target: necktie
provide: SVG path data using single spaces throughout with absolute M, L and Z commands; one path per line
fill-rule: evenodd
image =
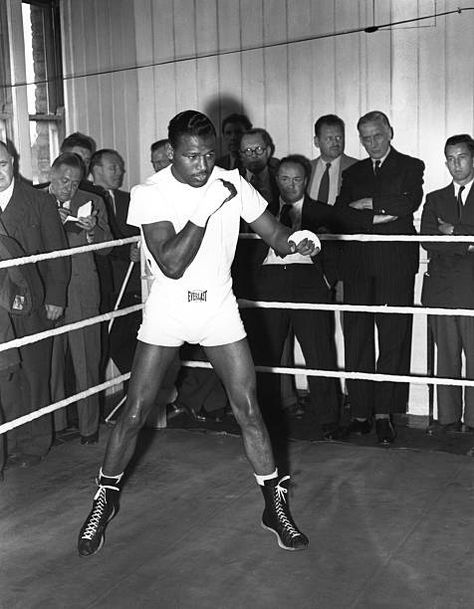
M 332 163 L 326 163 L 326 168 L 321 179 L 318 193 L 317 200 L 324 203 L 328 203 L 329 193 L 329 171 Z
M 285 204 L 282 208 L 280 214 L 280 223 L 290 228 L 292 228 L 292 216 L 291 218 L 292 205 L 290 204 Z
M 374 166 L 374 172 L 375 176 L 378 176 L 381 163 L 381 161 L 380 160 L 376 160 Z
M 462 197 L 462 192 L 464 191 L 465 187 L 463 184 L 459 189 L 457 197 L 458 218 L 460 221 L 462 217 L 463 204 Z

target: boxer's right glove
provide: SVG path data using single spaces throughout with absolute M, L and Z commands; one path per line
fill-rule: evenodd
M 235 196 L 236 192 L 235 187 L 229 182 L 217 179 L 208 186 L 202 198 L 190 219 L 191 222 L 200 227 L 205 227 L 206 224 L 210 216 L 222 206 L 226 201 Z

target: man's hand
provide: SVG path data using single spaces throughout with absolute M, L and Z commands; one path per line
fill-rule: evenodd
M 60 318 L 63 314 L 64 309 L 63 307 L 49 304 L 45 304 L 46 315 L 48 320 L 53 321 L 55 321 Z
M 70 211 L 67 209 L 63 207 L 58 207 L 58 211 L 60 216 L 61 221 L 63 224 L 67 221 L 67 217 L 71 215 Z
M 349 203 L 349 207 L 350 207 L 357 210 L 372 210 L 373 208 L 373 199 L 370 197 L 366 197 Z
M 237 192 L 235 186 L 230 182 L 221 179 L 217 179 L 208 186 L 203 194 L 203 198 L 200 202 L 190 221 L 196 225 L 204 228 L 210 216 L 216 212 L 222 205 L 236 196 Z
M 87 232 L 92 232 L 97 223 L 97 217 L 96 219 L 97 212 L 92 212 L 94 213 L 89 216 L 81 217 L 76 222 L 78 226 Z
M 454 225 L 446 222 L 442 220 L 442 219 L 438 217 L 437 219 L 438 223 L 438 231 L 444 235 L 453 235 L 454 229 Z
M 392 222 L 398 219 L 398 216 L 396 216 L 388 214 L 375 214 L 373 218 L 373 224 L 383 224 Z
M 307 230 L 293 232 L 288 238 L 288 243 L 290 247 L 291 253 L 299 253 L 305 256 L 316 256 L 321 250 L 321 243 L 317 235 Z

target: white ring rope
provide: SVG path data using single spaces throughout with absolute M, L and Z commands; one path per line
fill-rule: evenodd
M 442 236 L 418 235 L 398 235 L 360 234 L 348 235 L 322 234 L 318 235 L 321 240 L 336 241 L 361 241 L 400 242 L 432 242 L 451 243 L 464 242 L 469 243 L 474 242 L 473 236 L 457 235 Z M 82 246 L 16 258 L 0 261 L 0 269 L 46 260 L 70 256 L 90 251 L 94 251 L 139 242 L 141 238 L 140 236 L 131 237 L 99 243 L 94 243 Z M 260 236 L 253 233 L 243 233 L 239 235 L 239 239 L 248 240 L 261 240 Z
M 114 378 L 64 399 L 57 402 L 41 408 L 31 413 L 22 416 L 9 422 L 0 425 L 0 435 L 17 427 L 67 406 L 68 405 L 82 399 L 100 392 L 110 387 L 123 382 L 130 378 L 130 372 L 127 373 Z
M 385 381 L 400 383 L 457 386 L 474 386 L 474 380 L 372 373 L 265 366 L 256 365 L 256 371 L 288 375 L 299 375 L 360 380 Z M 468 316 L 474 315 L 474 310 L 421 307 L 373 306 L 333 304 L 256 301 L 240 299 L 239 306 L 243 308 L 279 308 L 313 310 L 325 310 L 361 312 L 373 312 L 403 314 L 451 315 Z M 143 303 L 114 311 L 0 344 L 0 352 L 36 342 L 44 339 L 132 313 L 143 308 Z M 0 435 L 35 419 L 65 407 L 70 404 L 128 380 L 131 376 L 129 372 L 62 400 L 6 423 L 0 425 Z M 0 261 L 0 269 L 68 256 L 139 242 L 141 237 L 137 236 L 100 243 Z M 403 241 L 424 242 L 463 242 L 472 243 L 472 236 L 452 235 L 448 236 L 394 235 L 361 234 L 347 235 L 321 234 L 319 239 L 330 241 L 368 241 L 395 242 Z M 181 365 L 193 368 L 212 368 L 211 363 L 198 361 L 182 361 Z M 239 239 L 261 239 L 258 235 L 251 233 L 239 234 Z
M 474 380 L 460 379 L 439 378 L 413 375 L 403 375 L 349 371 L 337 371 L 303 368 L 305 367 L 285 367 L 256 365 L 255 367 L 258 372 L 263 372 L 290 375 L 300 375 L 333 378 L 341 378 L 355 380 L 385 381 L 400 383 L 427 384 L 433 385 L 464 386 L 474 386 Z M 182 365 L 193 368 L 213 368 L 209 362 L 190 360 L 181 362 Z
M 87 245 L 37 254 L 0 261 L 0 269 L 14 266 L 18 266 L 30 263 L 34 263 L 40 261 L 70 256 L 86 252 L 109 248 L 116 247 L 136 242 L 140 240 L 140 236 L 135 236 L 122 239 L 98 243 L 94 243 Z
M 474 309 L 462 309 L 431 307 L 415 306 L 365 305 L 334 304 L 332 303 L 304 303 L 269 301 L 258 301 L 243 299 L 239 299 L 238 301 L 240 308 L 257 308 L 280 309 L 307 310 L 326 310 L 369 313 L 419 314 L 449 316 L 474 316 Z
M 62 334 L 109 320 L 143 309 L 143 303 L 134 305 L 115 311 L 102 314 L 97 316 L 60 326 L 56 328 L 18 338 L 2 344 L 0 344 L 0 352 L 13 348 L 22 346 L 43 340 L 50 337 Z
M 394 235 L 374 234 L 326 234 L 318 234 L 320 241 L 350 241 L 373 242 L 408 242 L 455 243 L 464 242 L 474 244 L 474 235 Z M 254 233 L 244 233 L 239 235 L 239 239 L 248 240 L 261 240 L 260 236 Z

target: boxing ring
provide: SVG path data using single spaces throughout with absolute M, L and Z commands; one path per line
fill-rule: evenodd
M 426 375 L 418 374 L 403 375 L 313 369 L 299 366 L 290 367 L 257 365 L 255 369 L 259 372 L 287 375 L 319 376 L 341 379 L 367 380 L 379 382 L 387 381 L 417 385 L 427 385 L 429 389 L 428 419 L 432 423 L 433 415 L 433 388 L 437 385 L 460 386 L 474 386 L 474 380 L 447 378 L 437 378 L 433 376 L 433 349 L 428 326 L 426 328 L 428 341 Z M 439 308 L 418 306 L 358 305 L 255 301 L 239 299 L 239 308 L 276 308 L 354 312 L 449 316 L 474 316 L 474 309 Z M 143 303 L 119 309 L 119 303 L 129 277 L 133 263 L 131 262 L 114 310 L 100 315 L 6 342 L 0 345 L 0 352 L 19 347 L 99 323 L 109 321 L 109 331 L 115 319 L 138 311 L 143 308 Z M 15 419 L 0 425 L 0 435 L 29 422 L 72 404 L 81 399 L 117 386 L 130 379 L 130 372 L 109 379 L 102 383 Z M 334 235 L 323 234 L 318 236 L 322 241 L 401 242 L 438 242 L 442 243 L 471 242 L 473 237 L 466 236 L 398 235 L 378 235 L 374 234 Z M 141 237 L 128 238 L 18 258 L 0 261 L 0 269 L 32 263 L 50 259 L 76 255 L 87 252 L 139 242 Z M 142 270 L 142 292 L 144 301 L 148 293 L 150 277 L 145 271 L 145 262 L 142 254 L 141 266 Z M 209 362 L 185 360 L 180 363 L 184 366 L 198 368 L 212 368 Z M 166 427 L 166 407 L 158 418 L 157 427 Z M 256 234 L 241 234 L 240 239 L 260 239 Z M 108 420 L 123 402 L 124 398 L 109 415 Z

